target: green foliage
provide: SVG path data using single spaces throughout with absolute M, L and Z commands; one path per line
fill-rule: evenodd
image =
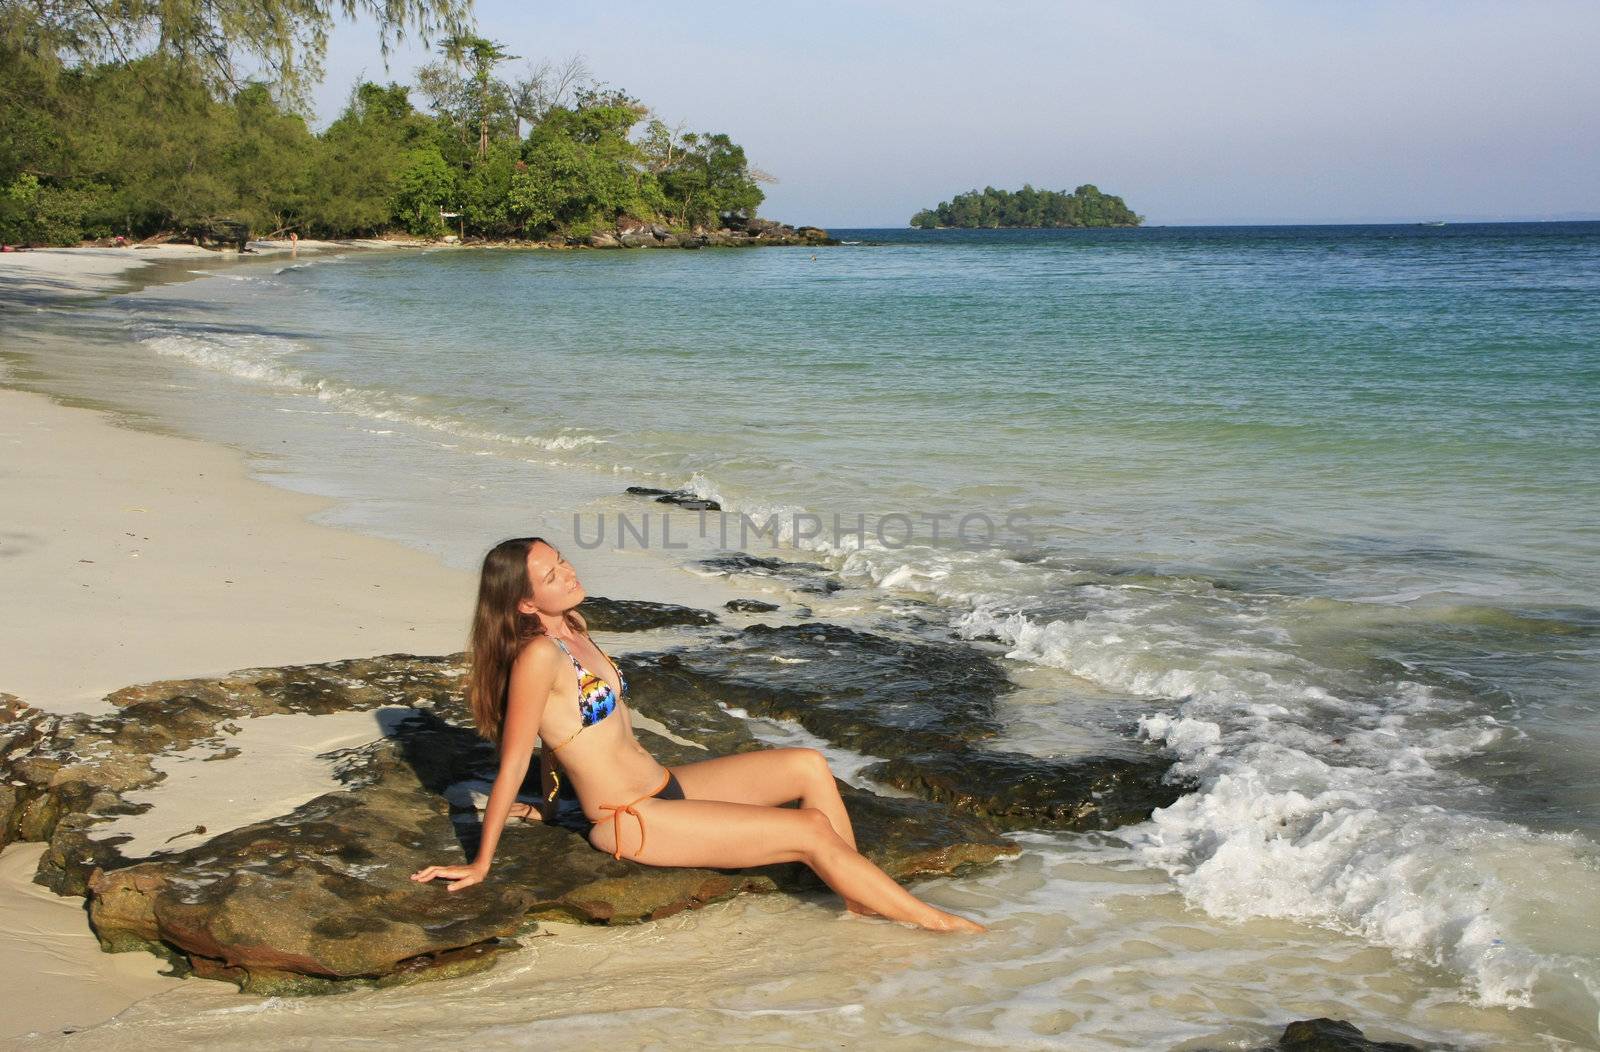
M 443 43 L 444 60 L 418 71 L 418 92 L 429 112 L 418 111 L 406 85 L 359 83 L 344 110 L 319 136 L 294 107 L 296 87 L 320 50 L 327 15 L 358 0 L 126 0 L 91 8 L 76 0 L 36 3 L 0 2 L 0 240 L 71 245 L 88 235 L 178 233 L 224 220 L 243 222 L 256 235 L 295 229 L 304 236 L 342 237 L 398 230 L 429 237 L 456 228 L 441 221 L 440 211 L 463 213 L 466 234 L 485 238 L 579 236 L 629 217 L 680 228 L 752 216 L 764 197 L 742 149 L 726 135 L 671 132 L 632 96 L 588 83 L 580 61 L 541 66 L 509 86 L 496 73 L 509 56 L 502 45 L 456 30 Z M 457 0 L 359 0 L 389 28 L 465 9 Z M 273 79 L 239 85 L 228 63 L 234 54 L 252 56 Z
M 749 218 L 765 196 L 750 174 L 743 148 L 735 144 L 724 134 L 690 134 L 683 136 L 683 152 L 661 173 L 661 186 L 676 215 L 691 224 L 716 225 L 722 217 Z
M 468 228 L 488 237 L 507 238 L 520 234 L 524 225 L 522 216 L 513 210 L 511 196 L 514 171 L 521 162 L 518 144 L 503 140 L 491 146 L 488 157 L 470 168 L 461 181 L 461 208 Z
M 393 219 L 412 235 L 434 237 L 447 231 L 440 214 L 456 196 L 457 179 L 435 144 L 415 148 L 409 155 L 406 167 L 398 175 L 392 211 Z
M 392 44 L 414 34 L 425 41 L 434 34 L 461 34 L 468 19 L 470 0 L 115 0 L 0 0 L 0 51 L 13 50 L 55 58 L 78 68 L 113 63 L 126 65 L 150 57 L 163 59 L 219 97 L 237 91 L 246 79 L 238 73 L 240 64 L 262 70 L 283 99 L 302 102 L 306 90 L 320 79 L 329 33 L 336 17 L 366 16 L 376 29 L 385 55 Z
M 1026 227 L 1042 228 L 1136 226 L 1143 220 L 1128 208 L 1120 197 L 1104 194 L 1092 184 L 1084 184 L 1072 192 L 1040 191 L 1027 184 L 1018 192 L 1002 191 L 991 187 L 962 194 L 933 208 L 916 212 L 909 224 L 918 228 L 958 227 L 965 228 Z

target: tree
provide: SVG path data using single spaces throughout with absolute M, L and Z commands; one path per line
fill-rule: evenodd
M 395 221 L 397 209 L 409 209 L 417 203 L 411 197 L 400 203 L 409 185 L 402 185 L 401 177 L 430 146 L 437 152 L 432 126 L 410 106 L 406 87 L 363 82 L 354 89 L 346 109 L 319 138 L 305 218 L 313 231 L 329 235 L 378 233 Z M 413 211 L 406 218 L 421 221 Z
M 976 228 L 981 227 L 1077 227 L 1138 226 L 1143 219 L 1128 208 L 1120 197 L 1103 194 L 1094 184 L 1083 184 L 1071 193 L 1035 189 L 1026 183 L 1021 190 L 1014 193 L 989 187 L 961 194 L 930 209 L 919 211 L 910 220 L 911 226 L 927 229 L 942 227 Z
M 329 33 L 336 18 L 368 17 L 376 24 L 383 53 L 413 33 L 426 42 L 435 33 L 460 34 L 467 21 L 470 0 L 115 0 L 0 0 L 0 44 L 38 56 L 55 56 L 64 64 L 128 63 L 143 56 L 160 55 L 193 74 L 214 94 L 232 94 L 247 84 L 240 64 L 256 67 L 261 81 L 272 84 L 286 102 L 303 104 L 306 91 L 320 79 Z
M 487 159 L 490 139 L 489 130 L 492 115 L 502 115 L 511 111 L 508 87 L 493 76 L 494 67 L 500 63 L 517 57 L 509 54 L 504 45 L 473 34 L 456 34 L 444 39 L 440 51 L 451 61 L 467 71 L 474 88 L 473 97 L 479 129 L 478 156 L 479 161 Z
M 538 66 L 530 67 L 525 75 L 511 83 L 508 94 L 509 104 L 516 119 L 515 136 L 519 141 L 522 137 L 521 123 L 526 121 L 530 128 L 538 124 L 552 108 L 567 105 L 571 94 L 580 90 L 594 90 L 592 76 L 583 57 L 575 54 L 559 63 L 541 62 Z
M 656 120 L 647 131 L 644 148 L 658 172 L 662 190 L 674 213 L 687 224 L 715 224 L 726 218 L 750 218 L 765 196 L 756 183 L 762 176 L 750 169 L 743 149 L 722 133 L 677 133 Z

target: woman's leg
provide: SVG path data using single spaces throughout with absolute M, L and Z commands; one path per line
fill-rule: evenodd
M 596 825 L 589 836 L 593 846 L 608 853 L 615 850 L 618 823 L 621 827 L 623 855 L 649 866 L 743 868 L 795 861 L 805 862 L 837 893 L 887 917 L 935 930 L 983 931 L 982 926 L 922 902 L 842 840 L 823 811 L 697 800 L 666 800 L 651 798 L 635 803 L 646 832 L 643 850 L 638 850 L 640 822 L 628 812 Z
M 825 756 L 818 750 L 807 748 L 780 748 L 728 755 L 670 768 L 682 787 L 687 798 L 773 806 L 798 800 L 802 808 L 814 808 L 826 814 L 836 833 L 852 848 L 857 847 L 852 825 Z
M 825 755 L 812 748 L 780 748 L 733 754 L 670 768 L 682 787 L 687 798 L 773 806 L 799 800 L 801 808 L 814 808 L 826 814 L 835 832 L 854 850 L 857 846 L 852 824 Z M 874 912 L 846 896 L 846 906 L 853 912 L 869 916 Z

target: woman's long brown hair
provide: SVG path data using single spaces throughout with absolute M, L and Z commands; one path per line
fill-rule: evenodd
M 531 598 L 533 590 L 527 569 L 528 552 L 535 543 L 548 543 L 538 536 L 502 540 L 485 555 L 482 566 L 477 601 L 469 639 L 469 668 L 466 694 L 478 734 L 498 746 L 502 736 L 511 668 L 522 648 L 530 639 L 546 633 L 537 615 L 524 614 L 517 608 L 522 600 Z M 587 634 L 586 622 L 574 609 L 564 615 L 570 627 Z

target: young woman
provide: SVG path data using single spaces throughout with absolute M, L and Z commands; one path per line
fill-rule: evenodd
M 555 548 L 538 537 L 501 541 L 484 558 L 470 643 L 469 703 L 479 732 L 500 746 L 500 767 L 486 806 L 480 850 L 471 865 L 428 866 L 411 876 L 417 882 L 445 878 L 453 892 L 483 881 L 531 762 L 536 739 L 557 744 L 542 752 L 541 781 L 550 791 L 544 809 L 555 799 L 556 765 L 568 776 L 592 828 L 588 838 L 595 848 L 647 865 L 733 869 L 802 861 L 843 897 L 850 910 L 943 931 L 985 931 L 983 926 L 920 901 L 856 850 L 851 823 L 824 756 L 811 748 L 763 750 L 664 768 L 634 737 L 621 670 L 592 642 L 576 609 L 586 596 L 573 568 Z M 529 807 L 518 818 L 548 817 Z M 799 810 L 778 806 L 798 799 Z

